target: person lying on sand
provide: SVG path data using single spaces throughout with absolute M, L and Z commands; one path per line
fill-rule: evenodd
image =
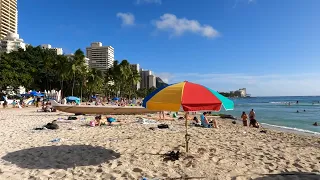
M 107 122 L 108 122 L 110 126 L 115 125 L 123 125 L 128 123 L 125 121 L 116 120 L 116 119 L 111 117 L 107 117 Z
M 106 120 L 104 119 L 102 119 L 101 115 L 97 116 L 95 118 L 95 124 L 96 126 L 100 126 L 104 124 L 106 124 Z
M 218 128 L 217 125 L 217 123 L 215 119 L 213 119 L 213 120 L 209 122 L 206 116 L 208 115 L 208 112 L 204 112 L 200 117 L 201 117 L 201 125 L 206 128 L 210 128 L 215 127 L 213 128 Z

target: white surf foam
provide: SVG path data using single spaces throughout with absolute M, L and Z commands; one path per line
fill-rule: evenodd
M 277 128 L 281 129 L 285 129 L 291 131 L 297 131 L 299 132 L 311 134 L 318 135 L 320 136 L 320 133 L 319 132 L 309 131 L 311 130 L 306 130 L 298 128 L 287 127 L 285 126 L 274 125 L 265 123 L 260 123 L 263 125 L 264 125 Z

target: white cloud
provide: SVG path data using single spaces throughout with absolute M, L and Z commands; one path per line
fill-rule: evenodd
M 162 4 L 162 0 L 136 0 L 136 4 L 140 4 L 147 3 L 152 4 L 150 3 L 158 4 Z
M 120 12 L 115 15 L 122 20 L 122 26 L 130 26 L 135 25 L 135 18 L 133 14 L 129 13 L 124 13 Z
M 236 74 L 204 74 L 192 73 L 182 74 L 160 73 L 156 74 L 161 78 L 167 79 L 168 83 L 172 83 L 179 82 L 186 80 L 204 85 L 215 90 L 220 91 L 227 91 L 236 90 L 243 87 L 247 88 L 248 93 L 250 93 L 254 96 L 275 96 L 314 95 L 320 95 L 320 77 L 319 79 L 320 73 L 298 74 L 276 74 L 258 75 Z
M 154 21 L 154 25 L 156 26 L 157 30 L 167 31 L 171 33 L 171 36 L 178 36 L 182 35 L 187 32 L 194 33 L 210 38 L 217 37 L 220 33 L 212 27 L 212 26 L 200 24 L 197 20 L 189 20 L 185 18 L 178 18 L 175 16 L 177 15 L 165 13 L 167 14 L 162 15 L 159 20 Z
M 165 73 L 160 73 L 156 74 L 158 78 L 159 77 L 164 81 L 162 82 L 169 83 L 170 79 L 174 78 L 174 77 L 171 73 L 167 73 L 163 72 Z

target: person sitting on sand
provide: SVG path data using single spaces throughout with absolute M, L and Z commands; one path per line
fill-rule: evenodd
M 207 116 L 208 112 L 204 112 L 200 117 L 201 117 L 201 125 L 206 128 L 213 128 L 211 127 L 217 128 L 217 123 L 215 119 L 213 121 L 209 122 L 206 116 Z
M 201 121 L 199 121 L 199 120 L 195 115 L 193 119 L 193 124 L 197 126 L 201 126 Z
M 243 111 L 241 117 L 243 122 L 243 126 L 249 126 L 247 125 L 248 123 L 247 118 L 248 118 L 247 114 Z
M 12 107 L 15 108 L 16 108 L 16 105 L 17 103 L 15 99 L 12 103 Z
M 251 118 L 249 127 L 252 127 L 250 126 L 257 128 L 261 127 L 260 126 L 260 125 L 256 119 L 252 119 Z

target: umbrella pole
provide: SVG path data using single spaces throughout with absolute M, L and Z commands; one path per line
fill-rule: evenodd
M 185 133 L 186 131 L 185 135 L 186 147 L 186 151 L 188 154 L 188 123 L 187 125 L 188 121 L 186 118 L 185 123 L 186 129 Z
M 188 133 L 188 117 L 186 114 L 185 118 L 186 120 L 185 121 L 186 131 L 184 132 L 186 132 L 185 136 L 186 146 L 186 151 L 188 154 L 189 148 L 189 143 L 188 143 L 190 139 L 190 137 Z

